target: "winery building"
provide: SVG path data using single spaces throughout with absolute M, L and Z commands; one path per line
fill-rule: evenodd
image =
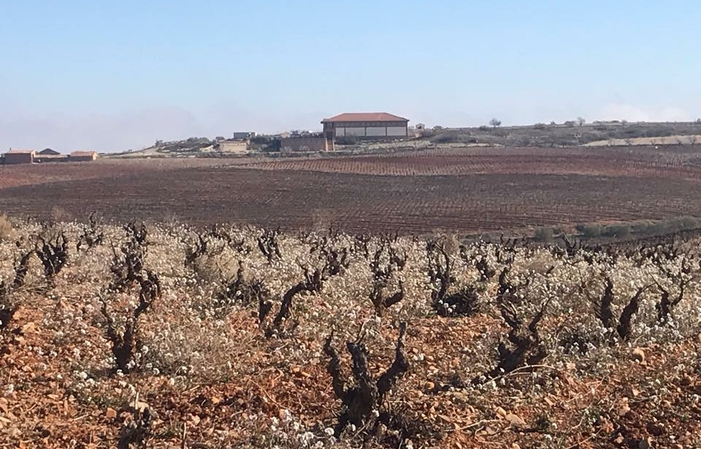
M 6 153 L 5 158 L 5 165 L 22 164 L 29 164 L 33 163 L 36 153 L 34 150 L 29 150 L 11 149 Z
M 69 154 L 68 159 L 71 162 L 80 162 L 95 161 L 99 154 L 95 151 L 74 151 Z
M 408 119 L 387 113 L 346 113 L 322 120 L 324 136 L 327 143 L 327 150 L 333 149 L 335 139 L 347 137 L 362 140 L 376 140 L 399 139 L 408 137 Z

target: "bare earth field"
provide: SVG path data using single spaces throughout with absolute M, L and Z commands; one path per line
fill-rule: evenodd
M 330 225 L 349 232 L 397 231 L 407 233 L 442 231 L 471 232 L 523 228 L 552 224 L 573 225 L 581 223 L 657 219 L 680 215 L 701 216 L 701 168 L 696 151 L 686 146 L 659 148 L 611 148 L 529 149 L 472 148 L 338 158 L 309 158 L 266 160 L 187 159 L 169 160 L 102 160 L 97 163 L 0 167 L 0 210 L 15 216 L 49 217 L 53 207 L 60 207 L 69 217 L 82 218 L 95 209 L 110 219 L 136 218 L 158 220 L 178 219 L 201 225 L 223 222 L 295 229 Z

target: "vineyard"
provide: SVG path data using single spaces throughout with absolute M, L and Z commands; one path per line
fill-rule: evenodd
M 698 153 L 689 147 L 667 147 L 663 150 L 647 148 L 636 148 L 634 152 L 629 147 L 606 148 L 509 148 L 470 147 L 464 148 L 444 148 L 430 151 L 332 158 L 295 160 L 289 159 L 272 162 L 253 162 L 242 165 L 263 170 L 305 170 L 309 171 L 371 175 L 418 176 L 492 174 L 566 174 L 600 176 L 620 176 L 674 178 L 699 178 L 701 168 L 698 164 Z
M 99 211 L 108 221 L 132 218 L 162 222 L 180 221 L 203 226 L 220 223 L 299 230 L 335 228 L 350 233 L 398 232 L 405 235 L 439 232 L 482 233 L 516 230 L 526 234 L 541 226 L 561 226 L 571 229 L 580 224 L 659 219 L 684 216 L 701 217 L 701 166 L 692 147 L 677 146 L 663 149 L 593 148 L 546 149 L 536 148 L 451 148 L 420 152 L 344 157 L 220 160 L 214 159 L 106 160 L 93 164 L 36 165 L 0 168 L 0 210 L 15 216 L 49 219 L 57 207 L 65 219 L 86 217 L 91 211 Z
M 698 237 L 677 235 L 642 242 L 591 247 L 570 239 L 553 246 L 536 246 L 522 240 L 464 243 L 450 234 L 428 238 L 340 233 L 336 231 L 283 233 L 275 229 L 221 225 L 196 228 L 180 224 L 107 223 L 96 213 L 84 222 L 5 220 L 0 233 L 0 447 L 51 448 L 354 448 L 493 447 L 498 448 L 701 447 L 701 256 Z
M 108 160 L 89 164 L 81 163 L 47 163 L 30 165 L 5 166 L 0 164 L 0 189 L 13 187 L 64 182 L 79 180 L 88 180 L 123 177 L 133 175 L 147 174 L 154 171 L 217 165 L 219 164 L 216 160 L 208 159 L 163 159 L 161 160 L 120 160 L 116 162 Z

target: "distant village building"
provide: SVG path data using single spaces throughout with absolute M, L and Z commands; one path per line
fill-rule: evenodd
M 74 151 L 69 154 L 68 159 L 71 162 L 82 162 L 93 161 L 97 159 L 98 153 L 94 151 Z
M 240 154 L 246 153 L 248 150 L 248 144 L 246 141 L 234 140 L 233 141 L 229 140 L 230 141 L 222 141 L 217 144 L 218 150 L 223 153 Z
M 50 148 L 45 148 L 47 149 L 42 150 L 37 153 L 37 156 L 56 156 L 61 155 L 61 153 L 57 151 Z
M 256 132 L 234 132 L 233 135 L 233 139 L 236 140 L 247 140 L 252 138 L 256 136 Z
M 38 163 L 59 162 L 64 162 L 68 160 L 68 156 L 49 148 L 47 148 L 38 152 L 35 156 L 34 161 Z
M 327 150 L 332 150 L 336 139 L 344 137 L 353 138 L 363 140 L 381 140 L 406 138 L 409 136 L 408 125 L 409 119 L 386 113 L 344 113 L 322 121 L 324 136 L 326 140 L 326 146 Z
M 24 164 L 29 164 L 33 163 L 36 153 L 34 150 L 11 149 L 6 153 L 5 158 L 5 165 Z

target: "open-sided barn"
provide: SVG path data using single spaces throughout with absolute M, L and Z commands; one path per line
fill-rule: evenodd
M 321 122 L 323 126 L 324 136 L 327 142 L 327 149 L 332 149 L 334 140 L 343 137 L 365 140 L 376 140 L 399 139 L 408 137 L 408 119 L 391 114 L 382 112 L 378 113 L 345 113 L 329 118 L 325 119 Z

